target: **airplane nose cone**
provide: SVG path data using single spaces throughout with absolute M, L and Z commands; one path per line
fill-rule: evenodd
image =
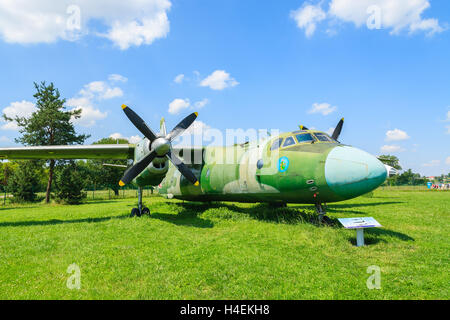
M 338 195 L 346 199 L 352 198 L 364 194 L 373 190 L 383 183 L 388 175 L 385 166 L 377 158 L 366 152 L 353 147 L 339 146 L 330 151 L 325 163 L 325 176 L 328 186 Z

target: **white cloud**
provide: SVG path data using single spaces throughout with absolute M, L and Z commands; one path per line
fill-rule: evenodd
M 445 122 L 446 120 L 446 122 L 450 122 L 450 109 L 447 113 L 446 118 Z
M 399 129 L 393 129 L 395 130 L 390 130 L 386 132 L 386 141 L 397 141 L 406 140 L 410 138 L 406 132 Z
M 334 34 L 336 26 L 341 22 L 348 23 L 352 23 L 358 28 L 366 25 L 373 13 L 369 8 L 377 8 L 380 15 L 379 26 L 383 29 L 389 30 L 391 34 L 397 35 L 405 31 L 409 33 L 424 32 L 428 35 L 443 32 L 445 29 L 436 18 L 422 18 L 423 14 L 430 6 L 430 2 L 427 0 L 333 0 L 328 1 L 329 7 L 328 12 L 324 12 L 321 8 L 322 1 L 317 5 L 306 4 L 295 11 L 291 11 L 291 17 L 295 19 L 299 28 L 304 29 L 307 37 L 311 37 L 316 29 L 316 25 L 322 21 L 328 20 L 327 34 Z
M 450 134 L 450 126 L 446 126 L 447 132 L 445 133 Z
M 327 134 L 331 136 L 333 133 L 335 129 L 336 128 L 330 127 L 326 132 Z
M 306 37 L 310 37 L 315 33 L 317 23 L 325 19 L 326 19 L 326 14 L 321 8 L 320 4 L 316 5 L 306 4 L 296 10 L 290 12 L 290 17 L 296 21 L 298 28 L 305 30 Z
M 30 117 L 37 109 L 34 103 L 25 100 L 18 102 L 13 102 L 2 111 L 6 116 L 10 118 L 23 117 Z M 19 128 L 14 120 L 10 122 L 5 122 L 1 127 L 1 129 L 6 130 L 18 130 Z
M 107 112 L 101 112 L 99 109 L 95 108 L 95 104 L 103 100 L 107 100 L 124 96 L 121 88 L 117 87 L 113 87 L 109 84 L 117 81 L 126 82 L 125 77 L 115 74 L 108 76 L 110 83 L 103 81 L 94 81 L 87 84 L 83 87 L 75 97 L 67 100 L 66 105 L 73 108 L 72 110 L 77 109 L 82 109 L 81 118 L 77 119 L 74 119 L 74 123 L 82 126 L 89 127 L 96 125 L 96 121 L 101 120 L 107 117 Z
M 182 110 L 190 108 L 190 109 L 197 108 L 195 109 L 200 109 L 206 106 L 209 102 L 209 100 L 205 98 L 205 99 L 195 102 L 192 106 L 189 99 L 183 99 L 177 98 L 172 101 L 169 105 L 168 113 L 173 114 L 177 114 L 181 112 Z
M 92 127 L 96 125 L 96 121 L 101 120 L 107 117 L 107 113 L 106 112 L 102 112 L 98 109 L 96 109 L 93 107 L 89 105 L 77 105 L 79 106 L 75 106 L 72 110 L 76 110 L 81 109 L 81 117 L 77 119 L 73 119 L 73 123 L 79 125 L 86 127 Z M 68 104 L 69 106 L 69 102 L 68 100 Z
M 124 96 L 123 95 L 123 90 L 117 87 L 113 87 L 115 88 L 106 88 L 101 98 L 106 100 L 115 98 Z
M 440 165 L 440 160 L 431 160 L 431 161 L 422 165 L 424 167 L 435 167 Z
M 126 139 L 130 142 L 128 143 L 134 144 L 138 143 L 138 142 L 143 139 L 137 135 L 129 137 L 125 137 L 120 133 L 114 133 L 109 136 L 109 137 L 115 139 Z
M 125 77 L 119 74 L 112 74 L 108 76 L 108 80 L 112 82 L 122 82 L 124 83 L 128 81 L 128 78 Z
M 152 43 L 157 39 L 166 37 L 170 29 L 170 23 L 167 15 L 172 3 L 168 0 L 131 0 L 127 1 L 115 0 L 60 0 L 56 1 L 48 0 L 31 1 L 27 0 L 1 0 L 0 5 L 0 35 L 6 42 L 23 44 L 32 43 L 50 43 L 60 40 L 74 41 L 86 35 L 99 36 L 109 39 L 123 51 L 131 46 L 138 46 Z M 92 21 L 100 22 L 106 31 L 102 33 L 92 29 Z
M 90 98 L 96 98 L 102 100 L 106 100 L 123 96 L 123 92 L 121 88 L 117 87 L 112 87 L 107 83 L 103 81 L 94 81 L 84 86 L 84 87 L 79 93 L 80 96 Z
M 200 109 L 204 107 L 208 104 L 209 104 L 209 99 L 206 98 L 200 101 L 195 102 L 195 104 L 194 104 L 197 109 Z
M 385 145 L 380 148 L 381 152 L 386 153 L 391 153 L 402 152 L 406 150 L 397 145 Z
M 184 74 L 180 74 L 176 76 L 174 80 L 175 83 L 180 84 L 182 83 L 185 77 L 185 75 Z
M 447 156 L 445 163 L 447 164 L 445 165 L 450 165 L 450 156 L 448 158 Z
M 312 107 L 308 112 L 309 114 L 319 113 L 325 116 L 337 110 L 337 107 L 335 106 L 331 106 L 330 104 L 326 103 L 314 103 Z
M 216 70 L 210 75 L 201 81 L 200 86 L 204 87 L 208 87 L 214 90 L 222 90 L 229 87 L 233 87 L 238 85 L 240 83 L 230 76 L 230 74 L 223 70 Z
M 422 15 L 425 10 L 431 6 L 428 0 L 373 0 L 360 0 L 356 1 L 348 0 L 332 0 L 330 4 L 329 15 L 345 22 L 353 22 L 355 26 L 359 27 L 366 23 L 369 16 L 367 12 L 368 8 L 372 6 L 379 7 L 381 14 L 381 28 L 389 29 L 391 34 L 398 34 L 404 30 L 408 30 L 409 32 L 424 31 L 428 32 L 428 34 L 432 34 L 444 31 L 436 19 L 423 19 Z
M 177 114 L 184 109 L 186 109 L 190 107 L 190 103 L 189 99 L 181 99 L 177 98 L 179 99 L 174 99 L 169 105 L 169 107 L 168 112 L 172 114 Z

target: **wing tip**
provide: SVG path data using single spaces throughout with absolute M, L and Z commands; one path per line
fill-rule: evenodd
M 128 106 L 124 104 L 121 106 L 123 110 L 127 108 Z
M 125 187 L 125 184 L 121 179 L 119 182 L 119 186 L 123 187 L 124 185 Z

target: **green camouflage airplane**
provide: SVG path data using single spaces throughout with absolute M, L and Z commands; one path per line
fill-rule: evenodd
M 144 186 L 159 186 L 159 193 L 170 199 L 174 198 L 190 201 L 208 201 L 264 202 L 280 205 L 291 203 L 314 204 L 321 220 L 326 213 L 323 204 L 350 199 L 372 191 L 384 182 L 387 176 L 387 169 L 377 158 L 359 149 L 342 144 L 338 141 L 343 125 L 343 118 L 338 124 L 331 137 L 326 133 L 300 126 L 300 130 L 281 134 L 267 139 L 221 147 L 172 147 L 171 142 L 190 126 L 197 119 L 198 113 L 190 114 L 167 135 L 164 120 L 161 121 L 159 134 L 155 134 L 131 108 L 123 105 L 122 109 L 130 120 L 145 138 L 135 145 L 44 146 L 38 147 L 0 148 L 0 158 L 17 159 L 133 159 L 134 163 L 125 173 L 119 184 L 123 186 L 133 181 L 139 186 L 139 195 L 138 208 L 132 209 L 132 215 L 148 214 L 150 210 L 142 205 L 142 191 Z

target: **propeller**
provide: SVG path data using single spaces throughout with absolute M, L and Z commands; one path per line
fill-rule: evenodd
M 176 156 L 172 152 L 171 142 L 191 125 L 195 121 L 198 116 L 197 112 L 191 114 L 184 119 L 168 134 L 166 134 L 164 124 L 164 129 L 159 136 L 156 136 L 152 130 L 148 126 L 143 119 L 138 116 L 132 109 L 125 105 L 121 105 L 123 110 L 129 119 L 135 126 L 150 142 L 150 153 L 127 170 L 119 183 L 120 187 L 129 183 L 138 176 L 141 172 L 145 170 L 156 157 L 167 157 L 177 168 L 186 179 L 196 186 L 198 186 L 199 182 L 196 177 L 188 167 Z
M 344 122 L 344 118 L 342 118 L 337 125 L 332 135 L 332 138 L 337 141 L 339 136 L 340 136 L 340 132 L 341 133 Z

